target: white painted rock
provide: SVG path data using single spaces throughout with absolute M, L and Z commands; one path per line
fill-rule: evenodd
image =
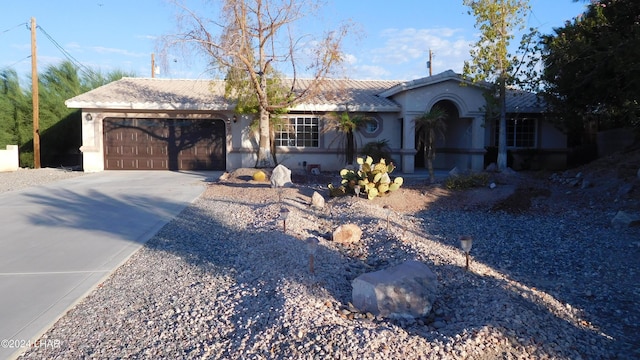
M 271 176 L 271 188 L 284 187 L 289 187 L 293 186 L 291 178 L 291 170 L 279 163 L 273 170 Z

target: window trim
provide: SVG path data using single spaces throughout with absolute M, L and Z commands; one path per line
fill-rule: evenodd
M 383 121 L 381 117 L 380 118 L 377 114 L 375 115 L 368 115 L 369 118 L 374 120 L 376 122 L 377 126 L 376 130 L 372 132 L 369 132 L 366 126 L 360 131 L 360 134 L 367 138 L 375 138 L 381 134 L 383 130 Z
M 283 123 L 282 125 L 278 125 L 275 131 L 275 146 L 291 148 L 295 148 L 320 149 L 320 117 L 315 115 L 295 114 L 290 114 L 282 117 Z M 293 127 L 294 131 L 283 131 L 283 126 L 289 128 Z M 311 127 L 309 132 L 305 132 L 307 126 Z M 287 134 L 287 138 L 283 140 L 283 134 Z M 307 141 L 311 143 L 311 145 L 307 145 Z M 302 119 L 302 123 L 298 122 Z
M 512 117 L 507 119 L 506 129 L 507 131 L 507 149 L 533 149 L 538 147 L 539 119 L 534 117 Z M 522 139 L 523 128 L 518 131 L 517 125 L 518 121 L 532 121 L 533 123 L 531 126 L 533 131 L 525 132 L 527 138 Z M 499 120 L 496 121 L 495 136 L 495 146 L 499 146 Z M 526 141 L 527 145 L 518 145 L 518 144 Z M 517 139 L 520 135 L 521 139 Z M 510 131 L 510 126 L 513 127 Z

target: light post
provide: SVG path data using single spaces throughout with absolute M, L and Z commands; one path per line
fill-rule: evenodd
M 460 241 L 462 250 L 465 252 L 466 258 L 466 269 L 468 272 L 469 268 L 469 254 L 472 247 L 473 240 L 471 236 L 465 235 L 459 237 Z
M 314 260 L 316 252 L 318 247 L 319 241 L 315 238 L 310 238 L 306 239 L 307 251 L 309 255 L 309 269 L 311 274 L 314 274 Z
M 289 211 L 290 212 L 286 207 L 282 207 L 280 211 L 280 217 L 283 221 L 283 232 L 287 233 L 286 232 L 286 220 L 289 215 Z
M 387 205 L 384 205 L 383 208 L 386 212 L 386 230 L 388 233 L 389 229 L 389 218 L 391 214 L 392 210 L 391 206 Z

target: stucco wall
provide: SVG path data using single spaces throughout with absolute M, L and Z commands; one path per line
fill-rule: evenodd
M 415 139 L 415 124 L 414 119 L 428 111 L 439 101 L 449 101 L 456 107 L 459 119 L 449 122 L 447 126 L 444 141 L 440 140 L 437 145 L 441 149 L 436 156 L 435 167 L 446 169 L 456 167 L 467 170 L 482 170 L 486 134 L 486 130 L 482 125 L 484 119 L 482 109 L 484 103 L 483 90 L 474 86 L 461 86 L 458 81 L 451 80 L 402 92 L 393 96 L 393 100 L 401 105 L 402 109 L 401 116 L 404 120 L 404 132 L 403 149 L 406 154 L 403 158 L 402 171 L 406 173 L 413 173 L 415 165 L 421 168 L 422 164 L 414 164 L 413 154 L 416 148 Z
M 0 172 L 14 171 L 18 170 L 19 166 L 19 153 L 17 145 L 7 145 L 5 150 L 0 150 Z
M 320 165 L 322 171 L 338 171 L 347 165 L 341 154 L 341 144 L 339 134 L 324 127 L 323 114 L 316 114 L 320 119 L 319 148 L 289 147 L 278 147 L 276 156 L 279 163 L 284 165 L 293 170 L 306 170 L 303 164 L 312 165 Z M 250 131 L 248 127 L 252 120 L 250 116 L 243 116 L 238 118 L 236 123 L 231 124 L 231 137 L 232 151 L 227 154 L 227 169 L 233 169 L 243 167 L 255 167 L 256 160 L 257 138 Z M 377 114 L 364 114 L 362 115 L 374 116 L 378 122 L 379 131 L 369 134 L 361 130 L 356 135 L 358 150 L 357 156 L 360 156 L 360 150 L 368 142 L 386 140 L 392 152 L 392 160 L 400 163 L 401 132 L 402 124 L 397 113 L 379 113 Z

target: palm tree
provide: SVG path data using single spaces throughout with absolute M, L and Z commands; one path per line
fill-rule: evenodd
M 415 129 L 418 136 L 418 141 L 421 142 L 425 145 L 423 149 L 425 161 L 428 168 L 431 183 L 435 182 L 435 177 L 433 167 L 433 161 L 435 158 L 436 151 L 435 146 L 436 137 L 444 138 L 444 133 L 446 129 L 445 119 L 447 118 L 447 112 L 436 106 L 434 106 L 431 110 L 414 119 Z
M 343 152 L 347 165 L 353 165 L 357 151 L 357 142 L 355 136 L 356 132 L 372 120 L 368 117 L 363 115 L 349 115 L 348 110 L 340 114 L 334 113 L 330 113 L 325 116 L 328 126 L 324 128 L 326 132 L 335 130 L 341 135 L 337 138 L 340 143 L 339 145 Z

